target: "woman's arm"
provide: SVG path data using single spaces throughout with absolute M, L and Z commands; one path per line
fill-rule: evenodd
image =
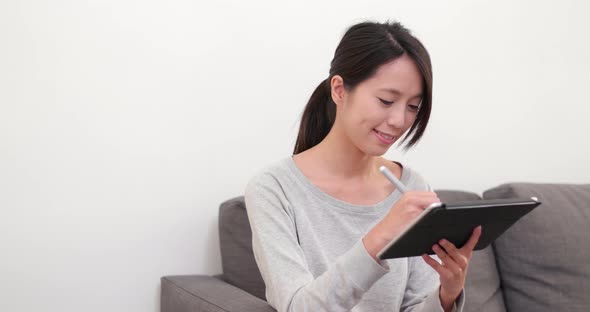
M 266 286 L 267 301 L 280 312 L 289 311 L 349 311 L 360 301 L 364 293 L 379 279 L 388 272 L 387 266 L 378 264 L 366 250 L 361 240 L 351 243 L 351 248 L 341 256 L 322 274 L 315 279 L 309 270 L 303 251 L 299 245 L 295 222 L 295 217 L 279 183 L 270 174 L 261 174 L 248 183 L 245 195 L 248 216 L 252 230 L 252 239 L 254 255 Z
M 401 311 L 406 312 L 413 312 L 438 311 L 436 312 L 462 311 L 465 300 L 464 292 L 461 292 L 458 296 L 447 301 L 441 297 L 441 291 L 438 274 L 419 257 L 408 258 L 409 272 L 408 282 L 405 294 L 403 299 Z
M 481 234 L 481 228 L 477 228 L 468 242 L 461 249 L 457 249 L 454 245 L 446 240 L 441 240 L 440 244 L 433 246 L 433 250 L 442 262 L 440 263 L 427 255 L 423 255 L 423 260 L 416 264 L 415 258 L 409 258 L 409 279 L 401 311 L 440 311 L 451 312 L 457 309 L 456 302 L 460 303 L 458 308 L 461 312 L 464 298 L 463 292 L 466 271 L 471 258 L 472 252 Z M 430 186 L 426 186 L 429 191 L 411 191 L 405 192 L 398 202 L 392 207 L 388 213 L 363 239 L 364 243 L 369 254 L 376 260 L 376 253 L 395 237 L 429 205 L 440 201 Z M 440 280 L 440 288 L 437 284 L 437 272 Z

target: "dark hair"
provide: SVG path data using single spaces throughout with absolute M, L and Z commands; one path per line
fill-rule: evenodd
M 364 22 L 352 26 L 348 28 L 335 51 L 328 78 L 321 82 L 311 96 L 303 112 L 297 139 L 294 150 L 294 155 L 302 152 L 318 144 L 326 137 L 334 122 L 336 114 L 336 106 L 331 98 L 331 91 L 330 80 L 335 75 L 340 75 L 343 79 L 345 88 L 352 89 L 360 83 L 374 75 L 378 68 L 382 65 L 400 57 L 405 53 L 415 62 L 423 78 L 423 97 L 417 117 L 406 136 L 402 139 L 402 143 L 411 136 L 404 149 L 409 149 L 417 143 L 424 133 L 430 116 L 432 97 L 432 71 L 430 57 L 427 51 L 420 41 L 411 34 L 409 30 L 397 22 L 378 23 L 372 22 Z

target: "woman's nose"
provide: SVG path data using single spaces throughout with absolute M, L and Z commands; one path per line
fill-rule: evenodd
M 387 121 L 388 125 L 398 128 L 403 128 L 405 121 L 406 116 L 405 111 L 405 104 L 401 103 L 395 103 L 390 109 Z

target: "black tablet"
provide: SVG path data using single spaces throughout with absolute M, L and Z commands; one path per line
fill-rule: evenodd
M 469 201 L 449 203 L 438 203 L 430 206 L 395 239 L 391 242 L 377 254 L 379 259 L 385 259 L 418 256 L 425 254 L 433 255 L 432 246 L 444 238 L 450 241 L 458 248 L 462 247 L 469 239 L 474 228 L 481 224 L 483 232 L 474 250 L 483 249 L 487 246 L 522 217 L 541 204 L 535 197 L 530 198 L 521 198 Z

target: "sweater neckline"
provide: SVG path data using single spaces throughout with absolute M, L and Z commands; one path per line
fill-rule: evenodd
M 334 197 L 323 191 L 309 180 L 303 173 L 296 164 L 292 156 L 285 158 L 285 163 L 300 184 L 308 191 L 319 199 L 328 203 L 332 206 L 352 212 L 357 213 L 374 214 L 379 212 L 383 209 L 389 209 L 393 202 L 394 202 L 401 197 L 402 193 L 396 188 L 386 197 L 379 202 L 371 205 L 363 205 L 350 203 Z M 409 183 L 411 173 L 409 168 L 404 166 L 400 162 L 395 162 L 402 168 L 401 181 L 404 185 L 408 185 Z

